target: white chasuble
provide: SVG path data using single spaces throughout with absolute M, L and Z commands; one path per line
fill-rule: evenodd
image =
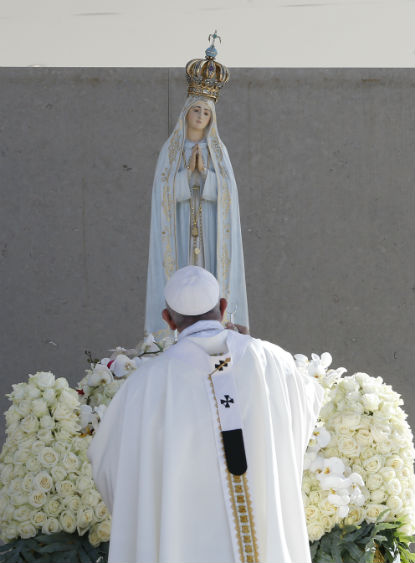
M 178 342 L 157 358 L 149 361 L 131 375 L 112 400 L 88 451 L 97 487 L 112 515 L 109 563 L 217 563 L 258 561 L 273 563 L 310 563 L 310 558 L 301 489 L 304 453 L 315 424 L 324 391 L 315 380 L 297 372 L 292 356 L 275 345 L 223 329 L 217 321 L 199 321 L 181 333 Z M 241 429 L 247 468 L 242 475 L 230 473 L 228 467 L 235 463 L 236 473 L 245 468 L 239 458 L 241 440 L 231 441 L 229 462 L 226 456 L 222 433 Z M 216 370 L 215 365 L 229 358 L 229 379 L 225 378 L 226 370 Z M 236 403 L 237 411 L 229 414 Z

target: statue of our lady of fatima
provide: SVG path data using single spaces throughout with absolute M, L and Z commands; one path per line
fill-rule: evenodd
M 159 338 L 169 333 L 160 315 L 165 306 L 163 292 L 166 282 L 176 270 L 190 264 L 201 266 L 208 270 L 218 279 L 222 297 L 226 298 L 233 309 L 232 322 L 248 326 L 248 314 L 237 186 L 227 150 L 219 135 L 215 107 L 220 89 L 229 80 L 229 70 L 215 59 L 217 52 L 214 43 L 219 36 L 215 33 L 208 37 L 212 40 L 204 59 L 193 59 L 186 64 L 186 75 L 188 83 L 188 95 L 173 131 L 161 149 L 156 168 L 153 186 L 146 305 L 145 332 Z

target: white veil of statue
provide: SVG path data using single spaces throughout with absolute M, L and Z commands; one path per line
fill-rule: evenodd
M 236 309 L 231 321 L 248 327 L 248 316 L 244 264 L 237 188 L 232 167 L 227 150 L 219 136 L 214 101 L 205 96 L 189 95 L 185 102 L 173 131 L 161 149 L 156 168 L 152 196 L 150 240 L 147 285 L 145 332 L 160 338 L 170 333 L 160 315 L 165 307 L 163 294 L 165 283 L 176 270 L 188 264 L 199 265 L 209 270 L 219 281 L 221 293 Z M 198 143 L 206 168 L 205 174 L 190 175 L 186 166 L 194 143 L 187 139 L 187 113 L 191 107 L 198 104 L 208 106 L 211 112 L 211 119 L 205 130 L 204 139 Z

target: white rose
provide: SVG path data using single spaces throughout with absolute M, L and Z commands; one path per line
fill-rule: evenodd
M 32 510 L 30 506 L 26 505 L 23 505 L 18 507 L 14 510 L 13 519 L 17 521 L 18 522 L 24 522 L 29 520 Z
M 394 469 L 391 467 L 384 467 L 380 469 L 379 473 L 382 477 L 385 482 L 389 481 L 394 478 L 396 477 L 396 473 Z
M 387 458 L 385 462 L 385 466 L 390 467 L 391 467 L 396 471 L 400 471 L 404 465 L 403 461 L 400 457 L 396 455 L 392 455 Z
M 380 454 L 385 455 L 390 454 L 390 453 L 393 448 L 393 442 L 389 439 L 385 439 L 384 441 L 377 443 L 377 450 Z
M 94 516 L 94 512 L 92 508 L 86 507 L 88 508 L 81 508 L 77 513 L 77 526 L 82 529 L 87 527 L 93 522 Z
M 14 465 L 12 464 L 7 464 L 2 467 L 0 474 L 0 480 L 3 484 L 7 484 L 12 480 L 14 469 Z
M 105 542 L 109 541 L 110 537 L 111 529 L 111 523 L 107 520 L 99 523 L 96 528 L 97 534 L 101 542 Z
M 33 511 L 31 514 L 30 519 L 31 523 L 37 528 L 42 527 L 45 523 L 47 519 L 45 512 L 41 511 Z
M 343 455 L 350 457 L 356 457 L 359 455 L 360 449 L 358 444 L 356 440 L 352 437 L 344 437 L 342 436 L 338 438 L 338 448 Z
M 361 524 L 363 521 L 365 517 L 365 511 L 362 507 L 356 506 L 351 506 L 348 514 L 344 521 L 345 525 L 353 525 L 357 526 Z
M 30 384 L 35 384 L 39 389 L 44 390 L 48 388 L 53 387 L 55 383 L 55 378 L 52 372 L 38 372 L 34 375 L 29 376 L 29 380 Z
M 376 521 L 380 514 L 385 511 L 386 507 L 385 505 L 381 504 L 375 504 L 369 503 L 366 507 L 366 519 L 367 521 L 372 523 Z
M 18 527 L 18 531 L 21 538 L 25 539 L 30 538 L 35 536 L 37 532 L 36 529 L 30 521 L 25 521 L 27 522 L 22 522 Z
M 101 499 L 100 495 L 99 494 L 96 490 L 92 489 L 93 490 L 85 491 L 81 496 L 81 500 L 84 505 L 87 506 L 93 507 L 97 505 Z
M 68 420 L 64 419 L 66 420 L 61 420 L 59 423 L 61 430 L 67 432 L 69 435 L 74 434 L 78 431 L 81 427 L 75 419 L 71 420 Z
M 22 484 L 22 480 L 18 479 L 19 478 L 15 478 L 10 481 L 10 482 L 8 486 L 8 494 L 11 495 L 18 493 L 20 493 L 23 491 Z
M 63 441 L 59 440 L 55 440 L 54 444 L 53 445 L 55 451 L 62 457 L 65 455 L 69 448 L 69 445 Z
M 370 498 L 372 503 L 377 504 L 379 504 L 383 502 L 386 498 L 386 493 L 385 488 L 381 487 L 377 489 L 372 491 L 371 490 Z
M 76 391 L 72 389 L 64 389 L 61 393 L 59 400 L 59 401 L 62 405 L 67 407 L 68 409 L 72 410 L 79 406 L 79 400 L 78 395 Z
M 23 493 L 16 493 L 12 495 L 10 495 L 11 497 L 11 501 L 15 506 L 19 506 L 24 505 L 28 503 L 28 495 L 29 494 L 21 492 Z
M 362 372 L 358 372 L 353 376 L 355 379 L 359 384 L 362 387 L 366 385 L 370 385 L 372 382 L 372 377 L 367 374 Z
M 347 376 L 343 379 L 342 379 L 340 383 L 341 387 L 346 393 L 355 392 L 359 390 L 359 386 L 353 376 Z
M 70 432 L 65 431 L 67 430 L 60 430 L 54 434 L 56 439 L 57 440 L 64 443 L 68 443 L 71 441 L 72 437 L 73 434 Z M 65 450 L 68 449 L 66 446 Z
M 321 501 L 323 497 L 322 496 L 322 492 L 319 490 L 314 490 L 310 492 L 309 497 L 309 502 L 313 504 L 318 505 Z
M 39 430 L 37 435 L 40 441 L 44 442 L 45 444 L 49 444 L 53 442 L 54 438 L 50 429 L 43 429 Z
M 66 506 L 73 512 L 76 514 L 80 508 L 81 506 L 81 501 L 80 497 L 76 495 L 71 495 L 73 496 L 65 497 L 64 501 Z
M 82 493 L 89 490 L 93 488 L 94 484 L 92 480 L 92 479 L 85 475 L 81 475 L 77 478 L 76 483 L 76 490 L 81 493 Z
M 48 492 L 52 489 L 53 485 L 53 480 L 49 473 L 42 471 L 35 476 L 34 481 L 34 482 L 38 488 L 39 489 L 44 492 Z
M 363 466 L 367 473 L 374 473 L 378 472 L 381 468 L 383 464 L 382 459 L 379 455 L 375 455 L 364 460 L 363 462 Z
M 402 498 L 406 505 L 407 504 L 412 505 L 414 501 L 415 492 L 414 492 L 413 488 L 406 488 L 402 490 L 401 496 Z
M 391 495 L 387 500 L 386 505 L 391 509 L 394 514 L 398 513 L 401 509 L 403 505 L 403 503 L 400 497 L 395 495 Z
M 79 458 L 72 452 L 68 452 L 64 457 L 62 463 L 64 467 L 68 472 L 70 471 L 74 471 L 79 468 L 80 462 Z
M 54 387 L 56 391 L 61 391 L 69 388 L 69 384 L 67 380 L 63 377 L 60 377 L 56 379 Z
M 42 429 L 47 429 L 51 430 L 55 428 L 55 420 L 49 415 L 45 415 L 40 418 L 40 425 Z
M 362 396 L 362 402 L 364 406 L 366 411 L 372 411 L 372 412 L 378 409 L 379 407 L 380 400 L 377 394 L 373 393 L 367 393 Z
M 362 461 L 363 460 L 366 460 L 376 455 L 378 455 L 377 450 L 373 447 L 370 446 L 362 448 L 360 457 Z
M 39 460 L 41 464 L 45 467 L 51 468 L 52 467 L 57 464 L 59 460 L 59 456 L 55 450 L 50 447 L 47 447 L 43 448 L 39 453 Z
M 341 422 L 342 420 L 342 425 L 348 427 L 352 430 L 353 430 L 357 429 L 360 423 L 361 418 L 361 414 L 351 411 L 347 412 L 342 413 Z
M 2 490 L 0 490 L 0 515 L 8 505 L 10 500 L 8 495 L 4 489 Z
M 22 399 L 19 403 L 16 404 L 16 409 L 19 414 L 23 417 L 24 417 L 30 414 L 31 410 L 31 401 L 26 399 Z
M 71 409 L 64 404 L 60 403 L 57 403 L 53 410 L 53 415 L 56 421 L 57 420 L 61 420 L 70 419 L 74 416 L 73 409 Z
M 94 508 L 94 512 L 97 520 L 100 521 L 104 519 L 105 518 L 109 517 L 109 513 L 107 508 L 103 501 L 100 501 Z
M 19 534 L 17 526 L 15 523 L 8 523 L 2 530 L 2 537 L 3 541 L 8 542 L 12 540 L 18 536 Z
M 306 506 L 305 509 L 305 514 L 307 522 L 310 522 L 316 519 L 319 515 L 319 511 L 316 506 L 309 504 L 311 505 Z
M 22 482 L 22 490 L 26 492 L 31 492 L 33 487 L 33 485 L 34 475 L 31 473 L 27 473 L 23 479 Z
M 56 483 L 56 490 L 59 495 L 63 497 L 74 495 L 73 494 L 75 490 L 75 487 L 73 482 L 67 479 L 63 481 L 61 481 Z
M 18 448 L 14 455 L 14 462 L 17 463 L 26 463 L 29 458 L 30 456 L 31 458 L 31 451 L 27 449 L 24 449 Z
M 374 490 L 378 489 L 383 486 L 384 480 L 381 474 L 379 473 L 373 473 L 369 474 L 365 482 L 365 484 L 369 490 L 373 491 Z
M 401 484 L 399 480 L 395 478 L 392 479 L 386 483 L 386 488 L 387 492 L 391 495 L 398 495 L 401 491 L 402 489 Z
M 388 438 L 390 434 L 390 427 L 386 424 L 373 424 L 371 427 L 372 436 L 376 442 L 381 442 Z
M 22 480 L 26 473 L 26 469 L 24 465 L 25 464 L 19 463 L 21 464 L 16 464 L 15 467 L 14 473 L 15 477 L 20 479 L 21 480 Z
M 57 465 L 53 467 L 52 466 L 51 472 L 52 476 L 55 481 L 63 481 L 67 475 L 67 471 L 61 465 Z
M 78 453 L 82 451 L 86 451 L 87 447 L 84 447 L 87 445 L 86 438 L 84 437 L 82 438 L 78 436 L 77 436 L 72 440 L 71 445 L 71 449 L 76 453 Z
M 311 542 L 319 540 L 323 535 L 325 532 L 324 525 L 323 527 L 322 523 L 317 521 L 318 522 L 310 522 L 307 527 L 308 535 Z
M 43 398 L 46 402 L 48 406 L 52 406 L 56 401 L 56 394 L 53 388 L 47 388 L 43 393 Z
M 321 419 L 323 419 L 330 420 L 330 419 L 335 411 L 335 406 L 332 401 L 330 401 L 324 405 L 323 406 L 321 410 L 319 415 Z
M 40 418 L 41 417 L 49 414 L 49 410 L 46 401 L 41 398 L 37 399 L 32 402 L 32 411 L 35 416 Z
M 97 547 L 101 542 L 99 537 L 96 531 L 96 525 L 95 527 L 90 529 L 88 537 L 89 542 L 93 547 Z
M 20 424 L 21 425 L 21 429 L 27 434 L 31 434 L 36 433 L 39 427 L 39 422 L 36 416 L 35 416 L 31 414 L 23 418 L 23 419 Z
M 51 534 L 57 533 L 62 530 L 62 528 L 59 522 L 56 518 L 50 517 L 52 518 L 48 518 L 42 528 L 42 533 L 50 535 Z
M 37 457 L 29 457 L 29 458 L 26 463 L 26 469 L 30 472 L 36 473 L 37 472 L 41 469 L 41 465 Z
M 19 383 L 17 384 L 13 384 L 12 387 L 13 390 L 11 394 L 7 395 L 5 395 L 15 400 L 20 401 L 24 399 L 27 395 L 27 384 L 25 383 Z
M 19 423 L 22 417 L 21 417 L 20 413 L 17 412 L 14 406 L 11 406 L 5 413 L 6 422 L 8 426 Z
M 74 487 L 77 480 L 79 475 L 78 476 L 78 471 L 74 471 L 76 472 L 72 472 L 68 473 L 67 478 L 67 479 L 71 481 L 74 485 Z
M 59 520 L 62 527 L 63 531 L 69 533 L 73 533 L 76 529 L 76 517 L 74 513 L 70 510 L 64 510 L 60 515 Z
M 26 398 L 33 400 L 38 398 L 41 396 L 41 392 L 38 387 L 33 384 L 29 382 L 27 385 L 26 390 Z
M 30 505 L 36 508 L 39 508 L 45 504 L 47 500 L 46 494 L 42 491 L 38 490 L 35 490 L 28 494 L 28 501 Z
M 373 440 L 371 433 L 371 431 L 367 428 L 361 428 L 357 431 L 356 435 L 356 439 L 358 443 L 362 446 L 367 446 L 371 444 Z
M 92 478 L 92 467 L 89 461 L 84 461 L 81 466 L 80 470 L 81 474 L 86 476 Z
M 48 516 L 55 516 L 59 514 L 61 510 L 61 504 L 56 496 L 52 496 L 54 497 L 49 498 L 46 503 L 43 509 Z

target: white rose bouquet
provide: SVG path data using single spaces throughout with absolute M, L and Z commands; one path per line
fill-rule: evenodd
M 415 529 L 415 478 L 413 468 L 415 454 L 412 432 L 406 420 L 407 416 L 401 407 L 403 402 L 399 394 L 393 391 L 390 385 L 386 385 L 380 377 L 375 378 L 363 373 L 342 377 L 346 369 L 330 370 L 331 356 L 326 353 L 320 357 L 313 354 L 311 360 L 302 355 L 296 356 L 297 367 L 310 376 L 317 378 L 326 390 L 325 401 L 316 427 L 306 453 L 303 480 L 303 497 L 310 541 L 315 543 L 314 549 L 315 561 L 320 561 L 318 557 L 319 542 L 323 537 L 327 546 L 327 534 L 340 527 L 352 533 L 359 527 L 367 529 L 368 538 L 379 522 L 388 523 L 382 532 L 385 538 L 385 529 L 394 530 L 394 537 L 406 538 L 406 548 Z M 360 551 L 357 561 L 364 561 Z M 338 545 L 340 540 L 336 535 L 334 542 Z M 355 561 L 349 553 L 347 561 Z M 408 561 L 413 559 L 405 552 Z M 321 561 L 326 560 L 321 551 Z
M 39 534 L 46 536 L 59 533 L 87 535 L 90 544 L 96 546 L 109 540 L 110 526 L 110 516 L 93 482 L 91 468 L 86 453 L 91 437 L 87 435 L 82 435 L 79 415 L 80 403 L 77 392 L 70 388 L 65 378 L 56 378 L 51 372 L 39 372 L 30 376 L 28 382 L 13 385 L 13 391 L 8 396 L 12 404 L 6 412 L 7 438 L 0 455 L 0 521 L 1 539 L 6 543 L 18 538 L 24 539 L 33 538 Z

